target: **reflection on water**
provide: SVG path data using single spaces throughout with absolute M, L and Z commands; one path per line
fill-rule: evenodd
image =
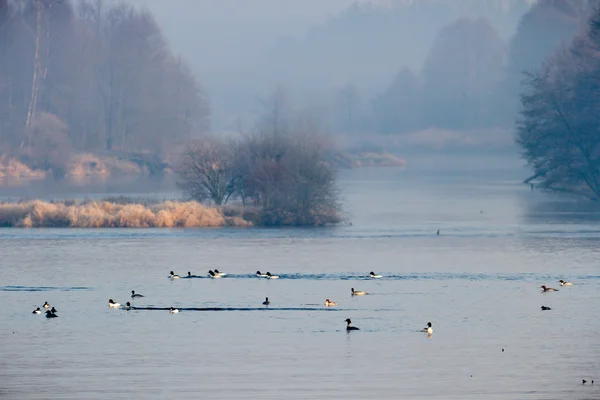
M 544 223 L 557 224 L 595 224 L 600 221 L 600 203 L 583 200 L 577 200 L 570 197 L 537 192 L 531 194 L 528 201 L 523 201 L 524 209 L 524 217 L 532 224 Z
M 163 399 L 167 398 L 252 399 L 426 398 L 431 399 L 599 399 L 600 386 L 582 385 L 580 379 L 597 379 L 600 364 L 597 307 L 600 303 L 599 226 L 595 210 L 574 205 L 567 210 L 548 205 L 549 198 L 531 191 L 517 179 L 502 173 L 489 178 L 456 174 L 442 177 L 390 169 L 347 171 L 340 183 L 353 225 L 326 229 L 0 229 L 0 397 L 12 399 Z M 228 272 L 223 279 L 167 279 L 168 271 L 205 276 L 209 269 Z M 33 315 L 30 311 L 47 301 L 58 309 L 59 319 Z M 150 310 L 108 309 L 108 298 Z M 253 275 L 258 270 L 280 275 L 278 280 L 259 279 Z M 430 320 L 434 324 L 432 338 L 418 331 Z M 362 330 L 351 332 L 344 330 L 346 317 Z M 541 294 L 541 284 L 560 288 L 559 292 Z M 367 296 L 351 297 L 350 288 L 369 292 Z M 575 282 L 572 287 L 558 287 L 559 278 Z M 365 277 L 371 270 L 385 276 L 380 280 Z M 332 310 L 324 307 L 326 297 L 338 303 Z M 131 183 L 125 193 L 144 194 Z M 145 294 L 143 299 L 130 299 L 131 290 Z M 180 314 L 169 314 L 168 307 L 180 307 Z M 267 311 L 262 303 L 267 296 L 271 302 Z M 563 220 L 564 212 L 578 215 Z M 539 311 L 543 304 L 553 310 Z M 154 186 L 146 192 L 161 192 Z

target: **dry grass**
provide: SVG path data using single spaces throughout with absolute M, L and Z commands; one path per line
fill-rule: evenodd
M 28 166 L 16 159 L 11 157 L 5 156 L 0 155 L 0 178 L 4 177 L 11 178 L 43 178 L 46 176 L 46 172 L 41 170 L 36 170 L 32 169 Z
M 49 202 L 36 200 L 16 203 L 0 203 L 0 227 L 59 227 L 82 228 L 132 228 L 221 227 L 225 226 L 246 227 L 253 224 L 238 216 L 224 216 L 222 209 L 206 207 L 196 202 L 180 202 L 168 201 L 153 205 L 112 203 L 107 201 L 95 201 L 75 202 L 71 201 Z
M 72 160 L 69 166 L 67 175 L 74 177 L 97 176 L 120 175 L 134 175 L 148 172 L 141 168 L 137 164 L 131 161 L 123 160 L 113 156 L 102 156 L 86 153 L 84 154 L 77 154 L 72 156 Z
M 78 154 L 72 156 L 72 162 L 69 168 L 68 175 L 73 176 L 80 176 L 99 175 L 103 176 L 109 174 L 109 171 L 104 162 L 98 157 L 92 154 L 86 153 L 88 154 Z

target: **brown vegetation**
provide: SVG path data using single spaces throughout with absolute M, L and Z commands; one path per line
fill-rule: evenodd
M 111 202 L 107 201 L 92 201 L 76 202 L 72 201 L 50 202 L 36 200 L 16 203 L 0 203 L 0 227 L 30 227 L 83 228 L 190 228 L 221 227 L 225 226 L 248 227 L 253 223 L 242 218 L 244 210 L 240 208 L 229 208 L 226 214 L 222 209 L 206 207 L 194 201 L 184 202 L 167 201 L 155 204 L 143 204 L 126 201 Z
M 46 172 L 41 170 L 33 170 L 28 166 L 16 159 L 11 157 L 5 156 L 0 155 L 0 178 L 42 178 L 46 177 Z

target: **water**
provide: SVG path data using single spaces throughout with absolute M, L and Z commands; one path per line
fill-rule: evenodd
M 600 301 L 599 247 L 600 223 L 598 209 L 536 193 L 519 183 L 520 174 L 507 171 L 453 172 L 440 177 L 435 173 L 377 169 L 346 172 L 341 183 L 352 225 L 325 229 L 24 230 L 3 228 L 0 233 L 0 399 L 162 399 L 166 398 L 251 399 L 425 398 L 429 399 L 600 399 L 600 352 L 598 308 Z M 220 279 L 166 279 L 169 271 L 202 275 L 214 267 L 231 275 Z M 108 298 L 142 307 L 189 309 L 173 316 L 163 310 L 114 310 L 107 307 Z M 29 313 L 46 301 L 58 309 L 59 318 L 49 319 Z M 281 275 L 279 280 L 260 279 L 251 275 L 257 270 Z M 348 317 L 362 330 L 346 333 L 344 320 Z M 431 338 L 417 331 L 431 320 L 434 330 Z M 561 289 L 558 293 L 540 294 L 541 283 Z M 350 297 L 351 287 L 369 292 L 368 296 Z M 574 280 L 575 286 L 559 288 L 558 279 Z M 372 270 L 385 276 L 378 281 L 364 277 Z M 339 307 L 324 308 L 325 297 L 338 302 Z M 130 300 L 132 288 L 147 297 Z M 599 382 L 594 386 L 580 384 L 582 378 Z M 272 303 L 267 310 L 261 303 L 268 296 Z M 222 311 L 196 311 L 191 308 L 210 308 Z M 539 311 L 542 305 L 553 307 L 553 311 Z

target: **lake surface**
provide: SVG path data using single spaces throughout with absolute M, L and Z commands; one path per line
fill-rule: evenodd
M 338 399 L 351 397 L 361 399 L 600 399 L 600 212 L 592 206 L 553 198 L 522 185 L 523 172 L 504 168 L 486 169 L 478 165 L 443 172 L 428 170 L 368 169 L 343 172 L 341 186 L 352 225 L 322 229 L 100 229 L 0 229 L 0 398 L 13 399 Z M 182 307 L 179 315 L 163 310 L 115 310 L 107 307 L 108 298 L 139 307 Z M 31 315 L 32 310 L 47 301 L 58 309 L 59 318 Z M 184 276 L 189 271 L 203 278 L 167 280 L 170 269 Z M 279 280 L 260 279 L 251 275 L 257 270 L 281 275 Z M 207 271 L 216 268 L 230 275 L 220 279 L 204 278 Z M 347 333 L 344 321 L 348 317 L 362 330 Z M 418 332 L 430 320 L 433 324 L 433 336 Z M 559 288 L 560 292 L 541 294 L 541 284 Z M 350 288 L 369 292 L 368 296 L 350 297 Z M 385 275 L 381 280 L 365 278 L 370 270 Z M 132 288 L 147 297 L 133 300 L 128 296 Z M 576 282 L 572 287 L 559 287 L 559 278 Z M 339 302 L 339 306 L 325 309 L 325 298 Z M 261 304 L 267 295 L 272 302 L 268 309 Z M 582 379 L 598 381 L 594 386 L 581 384 Z M 80 196 L 85 187 L 65 193 Z M 192 308 L 211 308 L 223 311 L 199 311 Z M 551 311 L 540 311 L 542 305 L 553 307 Z

